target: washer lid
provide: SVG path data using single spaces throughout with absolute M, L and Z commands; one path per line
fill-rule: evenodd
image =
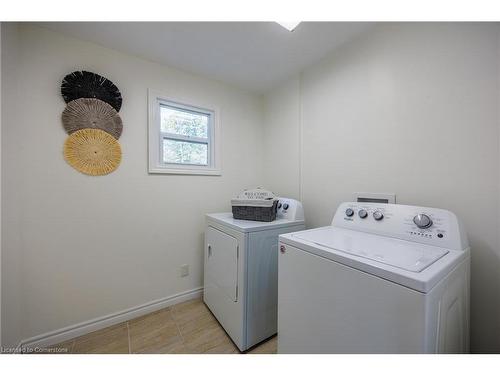
M 444 249 L 440 247 L 423 244 L 419 244 L 409 241 L 341 228 L 329 226 L 305 231 L 283 234 L 278 237 L 281 244 L 293 246 L 298 249 L 390 281 L 426 294 L 459 264 L 469 258 L 470 254 L 469 248 L 462 250 Z
M 425 269 L 448 253 L 447 249 L 424 245 L 387 237 L 374 236 L 352 231 L 340 231 L 329 228 L 322 228 L 317 230 L 301 232 L 291 235 L 294 237 L 314 243 L 318 245 L 382 263 L 405 270 L 413 272 L 420 272 Z

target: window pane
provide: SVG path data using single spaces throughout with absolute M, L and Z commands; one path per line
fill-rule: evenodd
M 208 165 L 208 145 L 203 143 L 194 143 L 167 139 L 163 139 L 163 162 L 166 163 L 191 164 L 200 165 Z
M 160 106 L 161 128 L 161 132 L 165 132 L 188 136 L 204 138 L 208 138 L 208 124 L 209 116 L 205 114 L 188 112 L 178 109 L 165 106 Z

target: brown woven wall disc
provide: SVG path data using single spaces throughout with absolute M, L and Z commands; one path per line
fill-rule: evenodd
M 64 158 L 71 166 L 82 173 L 95 176 L 98 175 L 104 175 L 114 171 L 119 165 L 121 161 L 121 147 L 115 138 L 103 130 L 97 129 L 84 129 L 71 133 L 65 142 L 64 147 Z
M 65 130 L 70 134 L 76 131 L 87 128 L 95 128 L 103 130 L 107 132 L 117 139 L 120 137 L 123 128 L 122 121 L 116 110 L 109 104 L 101 100 L 93 98 L 80 98 L 69 102 L 62 114 L 62 120 Z

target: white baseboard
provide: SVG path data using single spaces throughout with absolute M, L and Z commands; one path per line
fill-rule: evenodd
M 159 299 L 137 306 L 111 314 L 90 320 L 29 338 L 21 341 L 19 346 L 22 348 L 46 347 L 69 340 L 82 335 L 126 321 L 188 300 L 201 297 L 203 292 L 203 287 L 199 287 L 194 289 L 171 296 Z

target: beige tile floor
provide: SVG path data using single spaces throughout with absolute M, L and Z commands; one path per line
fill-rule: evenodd
M 205 305 L 201 299 L 195 299 L 154 312 L 123 323 L 118 324 L 59 344 L 52 347 L 61 348 L 60 352 L 73 353 L 125 353 L 160 353 L 193 354 L 209 353 L 218 354 L 236 354 L 240 352 Z M 246 352 L 252 354 L 275 354 L 277 350 L 277 338 L 275 336 Z

